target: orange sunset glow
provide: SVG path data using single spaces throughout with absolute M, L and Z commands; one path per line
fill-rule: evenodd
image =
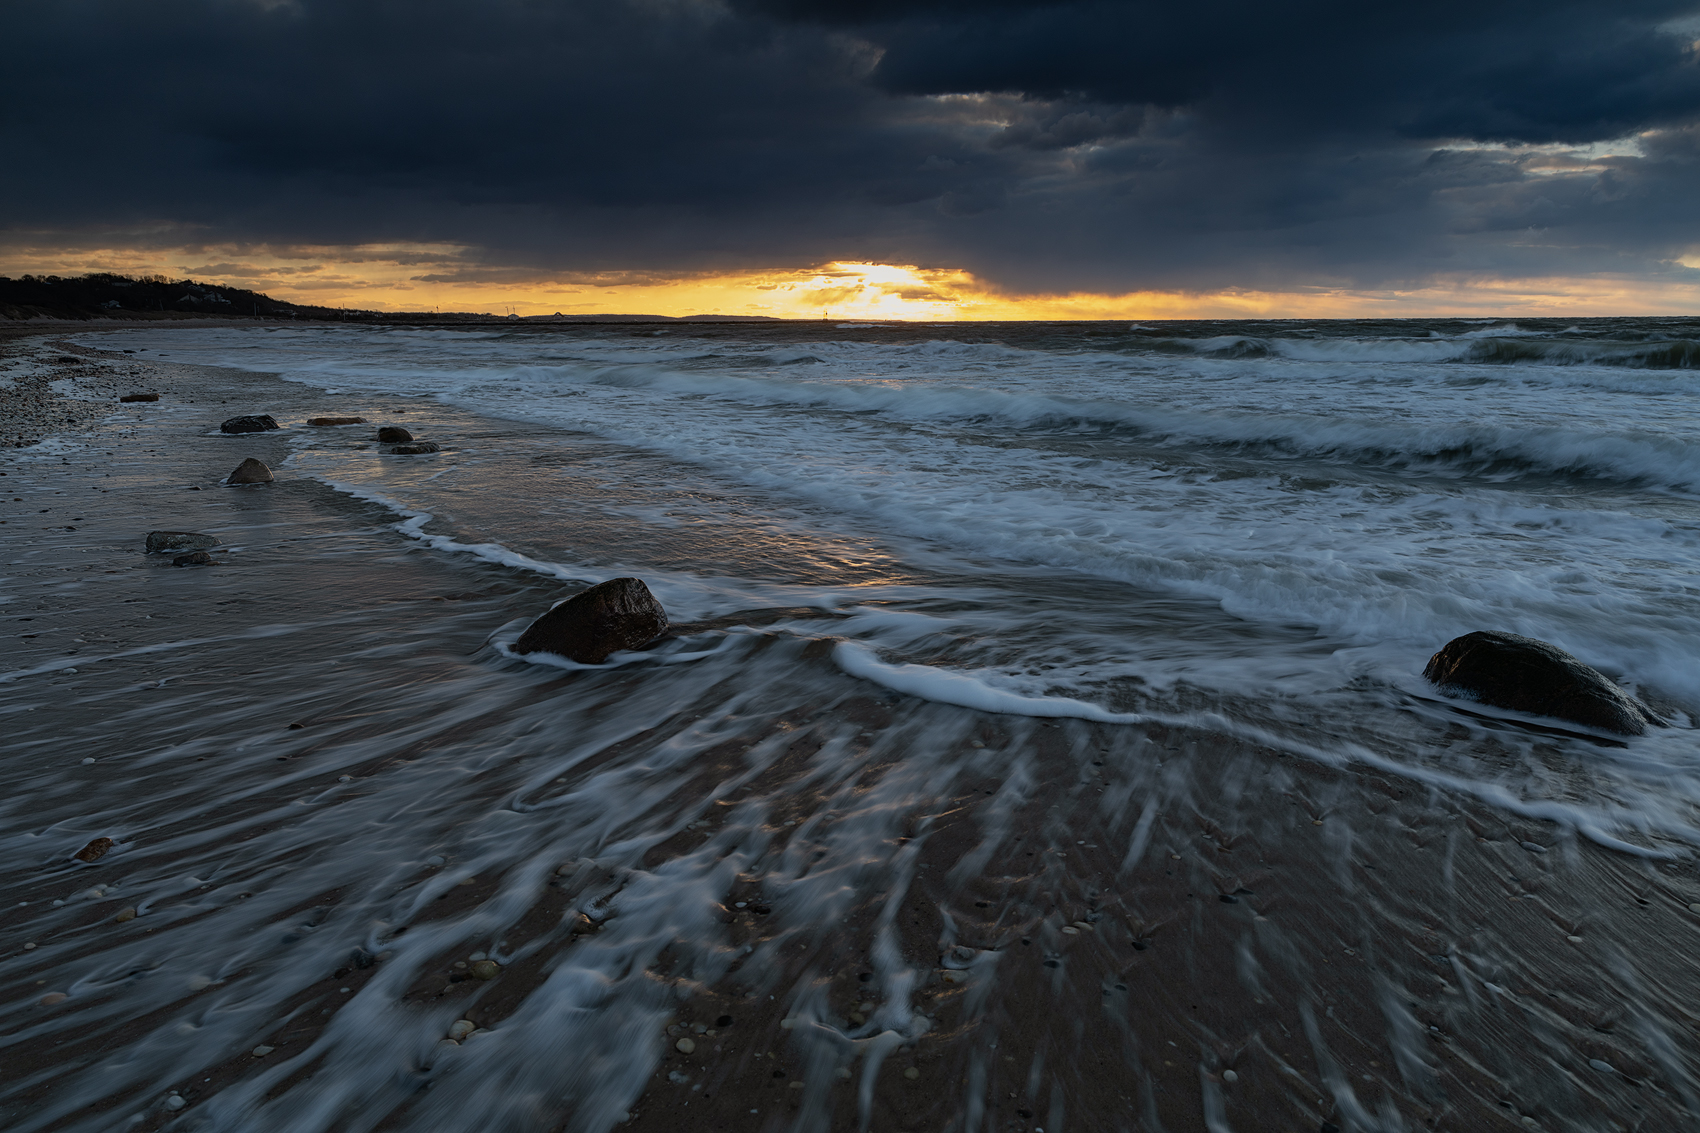
M 1700 307 L 1700 283 L 1595 275 L 1584 278 L 1503 279 L 1462 275 L 1409 288 L 1258 290 L 1021 293 L 1002 289 L 962 269 L 843 261 L 814 266 L 708 273 L 616 272 L 568 273 L 481 266 L 461 246 L 388 244 L 347 247 L 216 247 L 145 249 L 103 248 L 71 253 L 51 248 L 21 249 L 12 256 L 13 272 L 63 276 L 98 271 L 170 276 L 251 289 L 290 302 L 365 310 L 515 313 L 521 316 L 631 314 L 761 316 L 794 319 L 945 321 L 1224 318 L 1507 317 L 1691 314 Z

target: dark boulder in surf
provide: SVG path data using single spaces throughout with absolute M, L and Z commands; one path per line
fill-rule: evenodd
M 155 393 L 131 393 L 119 397 L 119 402 L 124 403 L 132 403 L 155 402 L 159 401 L 159 394 Z
M 186 567 L 210 565 L 215 565 L 215 560 L 205 551 L 196 551 L 178 555 L 173 559 L 173 566 L 178 567 Z
M 662 606 L 640 579 L 625 577 L 602 582 L 553 607 L 529 626 L 514 646 L 517 653 L 549 652 L 583 664 L 600 664 L 615 651 L 638 648 L 665 634 L 670 623 Z
M 1653 712 L 1602 674 L 1561 649 L 1536 639 L 1493 631 L 1477 631 L 1452 640 L 1431 658 L 1422 675 L 1445 691 L 1467 696 L 1484 704 L 1535 715 L 1548 716 L 1623 735 L 1643 735 L 1648 725 L 1665 726 Z
M 440 446 L 433 442 L 424 441 L 396 445 L 389 450 L 391 454 L 400 455 L 413 455 L 440 452 Z
M 265 463 L 255 458 L 247 458 L 229 474 L 225 481 L 226 485 L 238 485 L 268 483 L 274 481 L 273 473 Z
M 382 426 L 377 431 L 377 440 L 381 443 L 393 443 L 398 444 L 412 442 L 413 436 L 407 429 L 397 426 Z
M 242 415 L 225 420 L 220 427 L 221 432 L 228 434 L 241 434 L 273 430 L 281 428 L 271 415 L 259 414 L 261 415 Z
M 146 535 L 146 552 L 151 553 L 167 553 L 209 549 L 218 545 L 220 540 L 216 537 L 199 533 L 170 531 L 152 531 Z

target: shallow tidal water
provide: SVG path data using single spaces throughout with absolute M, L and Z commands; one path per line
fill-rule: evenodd
M 1694 527 L 1681 371 L 1624 366 L 1625 346 L 1597 335 L 1557 360 L 1482 361 L 1480 327 L 1464 327 L 1403 373 L 1392 345 L 1222 335 L 1140 349 L 1057 332 L 1054 341 L 949 342 L 951 331 L 853 327 L 674 334 L 574 327 L 571 335 L 316 330 L 132 332 L 81 337 L 88 350 L 136 349 L 170 393 L 8 459 L 5 606 L 17 642 L 0 686 L 8 728 L 0 860 L 8 883 L 5 1126 L 20 1129 L 1137 1129 L 1674 1128 L 1696 1104 L 1693 707 Z M 1439 699 L 1415 674 L 1448 635 L 1503 627 L 1564 643 L 1651 699 L 1677 726 L 1619 746 Z M 602 667 L 526 663 L 505 649 L 529 619 L 584 583 L 629 572 L 647 579 L 685 633 Z M 389 458 L 362 427 L 307 429 L 306 416 L 343 411 L 409 426 L 443 453 Z M 224 540 L 217 567 L 181 570 L 139 551 L 153 528 L 208 531 Z M 249 454 L 279 470 L 276 484 L 230 490 L 217 479 Z M 269 411 L 290 427 L 261 437 L 218 436 L 220 418 Z M 99 835 L 117 844 L 94 864 L 69 856 Z

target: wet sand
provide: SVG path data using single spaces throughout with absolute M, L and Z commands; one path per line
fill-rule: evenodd
M 557 581 L 432 549 L 396 531 L 396 515 L 287 472 L 287 436 L 208 436 L 224 416 L 350 412 L 415 421 L 429 403 L 340 398 L 249 374 L 153 365 L 161 403 L 125 406 L 65 447 L 2 453 L 8 649 L 0 696 L 7 732 L 0 857 L 5 870 L 1 1122 L 7 1129 L 974 1130 L 1679 1130 L 1695 1123 L 1700 1022 L 1700 886 L 1690 857 L 1634 857 L 1380 770 L 1323 764 L 1200 729 L 1037 720 L 931 704 L 852 679 L 830 663 L 830 632 L 689 636 L 650 660 L 604 670 L 555 671 L 504 659 L 488 639 L 571 590 Z M 209 531 L 226 542 L 215 567 L 180 568 L 141 550 L 149 529 Z M 1511 755 L 1464 716 L 1449 741 L 1488 764 Z M 247 455 L 280 470 L 276 484 L 231 490 L 217 481 Z M 70 856 L 97 835 L 117 845 L 93 864 Z M 501 959 L 493 979 L 472 975 L 480 951 Z M 480 1032 L 444 1043 L 459 1018 Z M 1555 765 L 1587 749 L 1552 747 Z

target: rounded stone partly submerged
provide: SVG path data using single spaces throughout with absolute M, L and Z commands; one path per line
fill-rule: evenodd
M 1623 735 L 1642 735 L 1649 724 L 1663 727 L 1665 722 L 1608 678 L 1570 654 L 1546 642 L 1514 634 L 1480 630 L 1452 640 L 1431 658 L 1422 675 L 1445 691 L 1462 694 L 1485 704 L 1539 716 L 1548 716 Z
M 613 579 L 595 585 L 552 608 L 529 626 L 514 645 L 517 653 L 549 652 L 583 664 L 600 664 L 613 652 L 641 647 L 664 634 L 670 625 L 663 607 L 640 579 L 627 577 Z

